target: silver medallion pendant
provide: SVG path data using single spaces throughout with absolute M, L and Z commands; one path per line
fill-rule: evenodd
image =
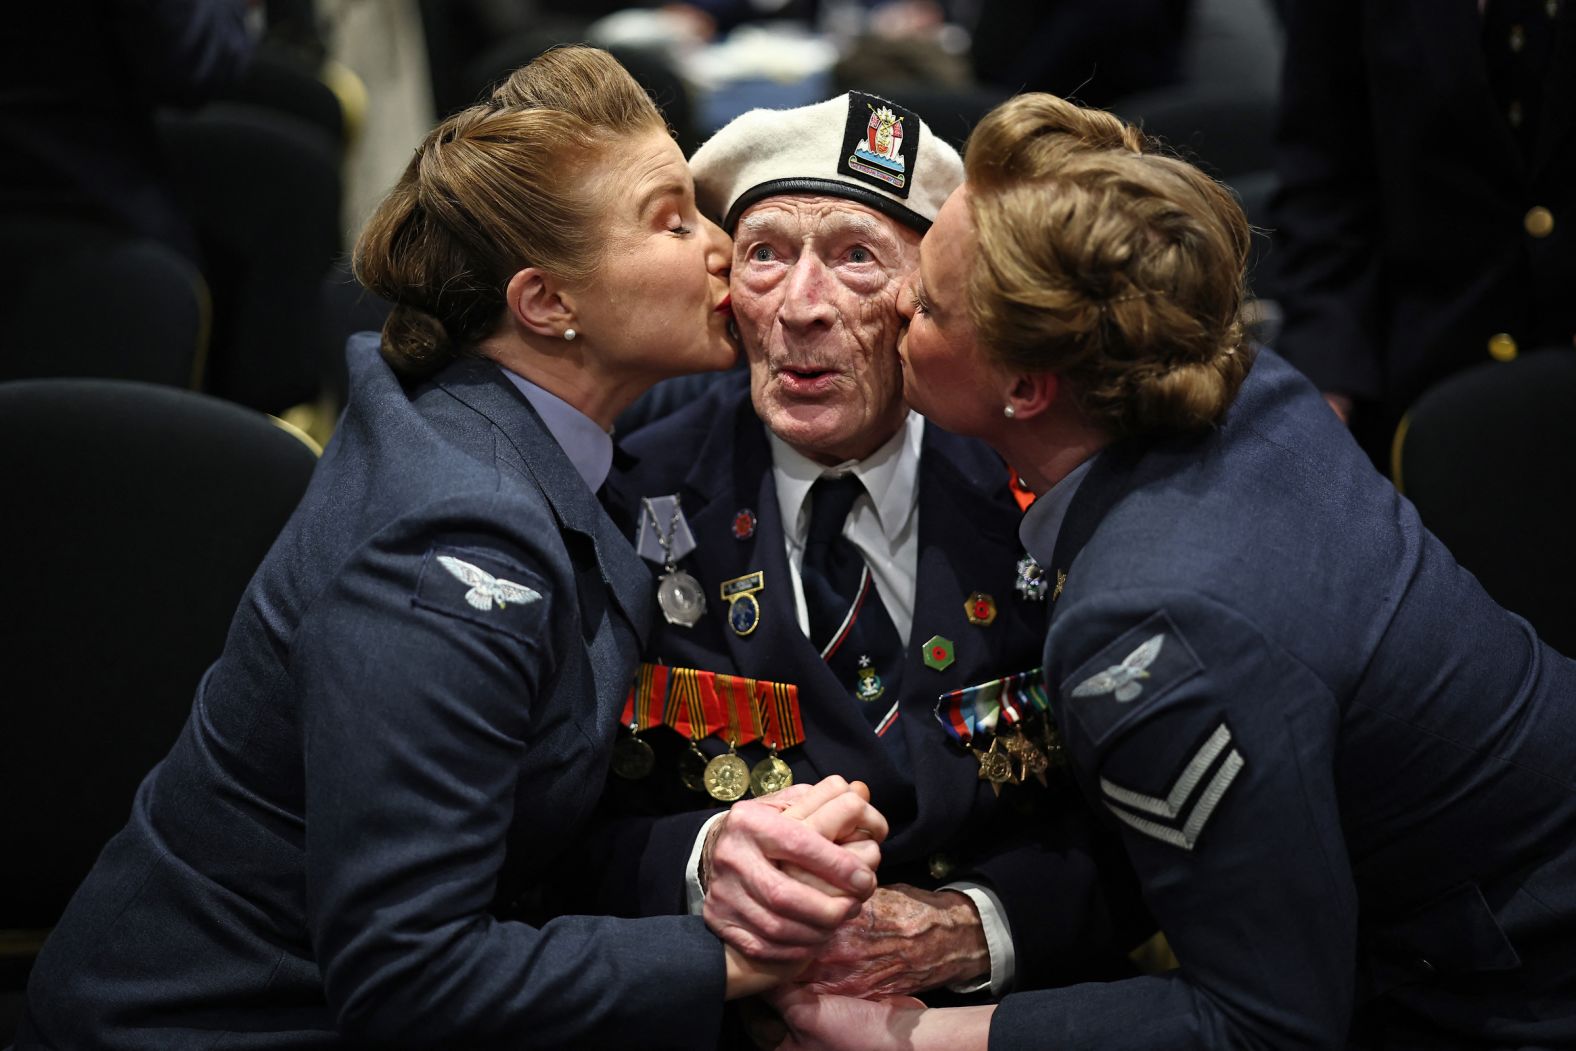
M 705 612 L 705 600 L 701 587 L 694 577 L 682 570 L 670 569 L 657 580 L 657 599 L 664 616 L 669 623 L 689 627 L 695 625 Z

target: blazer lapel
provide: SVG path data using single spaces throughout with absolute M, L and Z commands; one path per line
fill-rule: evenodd
M 874 797 L 900 804 L 906 780 L 875 739 L 853 693 L 853 684 L 840 684 L 799 627 L 766 431 L 745 395 L 733 413 L 720 416 L 683 486 L 682 505 L 703 556 L 685 565 L 700 580 L 708 603 L 707 617 L 717 621 L 733 670 L 753 677 L 799 685 L 806 740 L 801 756 L 818 777 L 835 772 L 867 780 Z M 727 607 L 719 592 L 721 582 L 757 571 L 763 572 L 764 588 L 754 595 L 761 609 L 758 627 L 748 635 L 740 635 L 727 626 Z M 753 494 L 757 525 L 753 536 L 743 541 L 732 534 L 739 494 Z
M 650 634 L 655 602 L 648 572 L 621 535 L 531 405 L 493 363 L 479 359 L 459 362 L 444 373 L 438 385 L 496 425 L 519 456 L 519 465 L 536 482 L 562 528 L 590 539 L 606 587 L 644 645 Z

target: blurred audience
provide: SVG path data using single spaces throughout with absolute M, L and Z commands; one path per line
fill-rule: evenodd
M 1287 51 L 1278 135 L 1279 196 L 1272 210 L 1286 323 L 1277 348 L 1313 379 L 1376 460 L 1383 461 L 1398 419 L 1422 391 L 1444 377 L 1482 361 L 1505 361 L 1539 345 L 1570 346 L 1576 322 L 1576 244 L 1570 211 L 1576 200 L 1576 21 L 1571 0 L 1486 0 L 1446 7 L 1424 0 L 1371 5 L 1355 0 L 1289 0 L 1286 7 Z

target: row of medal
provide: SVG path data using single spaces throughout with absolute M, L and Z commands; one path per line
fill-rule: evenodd
M 1060 738 L 1051 716 L 1041 668 L 943 694 L 935 707 L 935 716 L 949 734 L 979 761 L 979 779 L 989 783 L 998 796 L 1003 786 L 1021 784 L 1031 777 L 1046 786 L 1048 771 L 1064 769 L 1067 763 Z M 983 739 L 989 737 L 989 747 L 982 747 Z
M 655 753 L 640 733 L 662 725 L 689 739 L 690 745 L 680 762 L 679 777 L 686 787 L 705 792 L 720 802 L 734 802 L 748 792 L 759 798 L 792 785 L 792 770 L 777 754 L 805 740 L 796 685 L 686 668 L 642 663 L 619 721 L 628 731 L 615 742 L 612 765 L 615 775 L 628 779 L 649 777 L 655 765 Z M 738 747 L 759 740 L 770 754 L 751 768 L 737 754 Z M 728 743 L 728 751 L 709 759 L 699 750 L 698 742 L 713 735 Z

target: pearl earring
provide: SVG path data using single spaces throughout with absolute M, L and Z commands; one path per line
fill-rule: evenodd
M 572 328 L 567 328 L 563 334 L 563 339 L 566 341 L 572 341 L 576 339 L 578 333 Z
M 1003 414 L 1006 419 L 1014 419 L 1016 414 L 1013 405 L 1008 404 L 1003 407 Z

